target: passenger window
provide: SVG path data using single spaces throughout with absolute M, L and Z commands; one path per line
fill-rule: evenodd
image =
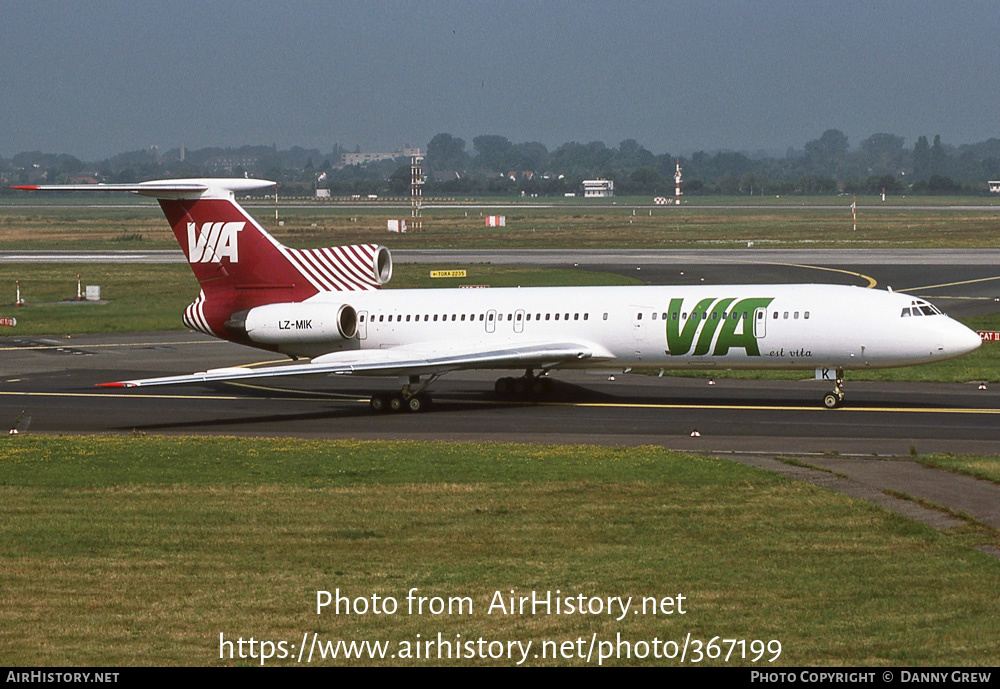
M 793 319 L 797 320 L 799 317 L 799 312 L 794 312 L 793 317 Z
M 783 317 L 783 319 L 788 319 L 789 315 L 789 312 L 784 312 Z
M 579 313 L 575 313 L 577 314 L 574 314 L 574 321 L 578 321 L 579 319 Z
M 548 321 L 550 320 L 550 314 L 547 313 L 545 316 L 545 320 Z
M 557 322 L 560 318 L 560 314 L 556 313 L 555 316 L 555 320 L 557 320 Z
M 589 313 L 585 313 L 584 315 L 584 319 L 585 321 L 588 320 L 589 316 Z
M 810 317 L 810 312 L 806 311 L 805 313 L 804 311 L 804 319 L 809 319 Z
M 608 320 L 608 314 L 606 311 L 603 315 L 603 320 Z

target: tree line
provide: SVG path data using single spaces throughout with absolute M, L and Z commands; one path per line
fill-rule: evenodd
M 682 165 L 685 195 L 713 194 L 744 195 L 864 193 L 921 194 L 986 193 L 986 181 L 1000 179 L 1000 139 L 956 146 L 943 143 L 940 136 L 922 136 L 909 148 L 902 137 L 886 133 L 873 134 L 853 148 L 844 132 L 831 128 L 799 149 L 791 147 L 781 156 L 729 151 L 699 151 L 687 156 L 655 155 L 632 138 L 611 147 L 602 142 L 568 142 L 550 150 L 540 142 L 515 143 L 500 135 L 477 135 L 470 144 L 446 132 L 435 135 L 426 146 L 423 164 L 426 196 L 532 195 L 555 196 L 580 192 L 582 179 L 613 179 L 618 195 L 672 195 L 676 163 Z M 275 145 L 233 148 L 175 149 L 161 153 L 155 149 L 122 153 L 102 161 L 87 163 L 67 154 L 19 153 L 8 159 L 0 158 L 0 173 L 8 183 L 62 183 L 85 180 L 126 183 L 156 178 L 243 175 L 278 180 L 285 194 L 313 194 L 316 188 L 329 189 L 332 195 L 372 194 L 402 196 L 410 194 L 410 159 L 387 159 L 363 165 L 341 165 L 344 148 L 335 144 L 330 152 L 298 147 L 279 151 Z

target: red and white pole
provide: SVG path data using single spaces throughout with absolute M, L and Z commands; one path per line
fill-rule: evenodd
M 681 167 L 679 164 L 679 158 L 676 162 L 675 183 L 675 205 L 680 206 L 681 202 L 680 198 L 682 194 L 681 189 Z

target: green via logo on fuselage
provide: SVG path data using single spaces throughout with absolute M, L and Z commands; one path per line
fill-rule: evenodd
M 748 298 L 737 301 L 733 298 L 717 299 L 713 297 L 700 300 L 686 319 L 682 318 L 683 299 L 671 299 L 666 327 L 667 352 L 672 355 L 685 355 L 690 353 L 697 333 L 697 342 L 694 347 L 693 356 L 705 356 L 711 349 L 713 356 L 724 356 L 733 348 L 743 348 L 748 356 L 760 356 L 757 340 L 754 331 L 755 312 L 759 309 L 768 307 L 774 298 Z M 713 339 L 716 344 L 712 350 Z

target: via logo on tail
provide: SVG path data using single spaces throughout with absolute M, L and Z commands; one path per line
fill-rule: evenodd
M 187 222 L 188 258 L 190 263 L 219 263 L 223 257 L 228 257 L 232 263 L 237 263 L 239 259 L 238 244 L 238 233 L 244 229 L 246 223 L 241 221 L 232 222 L 204 222 L 199 235 L 197 231 L 197 224 L 193 222 Z
M 733 298 L 718 299 L 711 297 L 700 300 L 681 326 L 683 299 L 671 299 L 669 308 L 670 314 L 666 324 L 666 340 L 668 353 L 675 356 L 690 354 L 694 344 L 693 356 L 705 356 L 711 349 L 714 356 L 724 356 L 733 348 L 743 348 L 748 356 L 760 357 L 760 353 L 754 329 L 755 315 L 758 309 L 766 309 L 774 298 L 748 298 L 737 301 Z

